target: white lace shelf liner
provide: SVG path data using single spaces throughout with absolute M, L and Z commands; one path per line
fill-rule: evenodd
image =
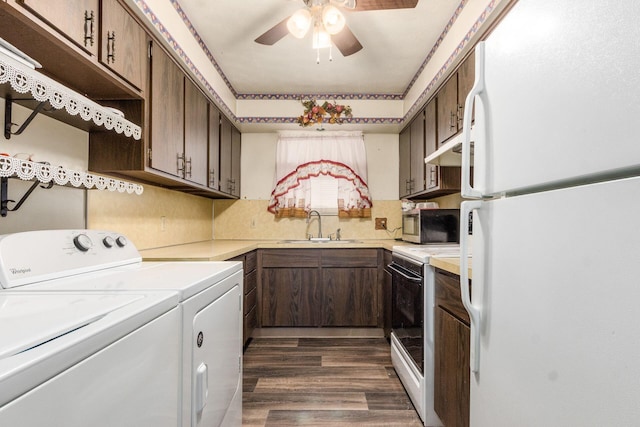
M 55 166 L 42 163 L 38 163 L 7 156 L 0 156 L 0 177 L 17 177 L 24 181 L 37 180 L 46 184 L 53 182 L 58 185 L 64 186 L 69 185 L 73 187 L 83 187 L 89 189 L 107 190 L 140 195 L 143 193 L 143 186 L 138 184 L 128 182 L 93 174 L 86 172 L 68 169 L 62 166 Z
M 40 102 L 48 101 L 56 109 L 64 109 L 72 116 L 79 115 L 84 121 L 92 121 L 99 126 L 103 126 L 108 130 L 113 130 L 118 133 L 137 140 L 141 140 L 141 128 L 106 108 L 96 103 L 34 70 L 18 62 L 4 54 L 0 52 L 0 84 L 9 83 L 14 90 L 19 93 L 25 93 L 30 92 L 34 99 Z

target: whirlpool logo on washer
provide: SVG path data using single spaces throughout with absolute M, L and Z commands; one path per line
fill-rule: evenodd
M 25 268 L 10 268 L 9 270 L 14 276 L 17 275 L 23 275 L 31 272 L 32 271 L 31 268 L 27 267 L 23 267 Z

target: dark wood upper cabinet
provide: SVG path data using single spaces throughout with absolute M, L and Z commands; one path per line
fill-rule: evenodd
M 418 114 L 411 124 L 411 146 L 410 150 L 411 154 L 411 193 L 418 193 L 425 190 L 425 165 L 424 161 L 425 155 L 425 113 L 424 110 Z
M 220 130 L 220 191 L 224 192 L 231 195 L 239 197 L 240 191 L 240 165 L 241 143 L 240 133 L 231 123 L 226 117 L 222 116 Z
M 472 54 L 466 58 L 456 71 L 438 92 L 437 97 L 438 146 L 444 144 L 448 139 L 462 130 L 465 99 L 473 86 L 475 74 L 475 57 L 473 51 Z
M 154 46 L 152 51 L 151 66 L 151 117 L 150 121 L 151 133 L 150 145 L 152 152 L 150 166 L 156 169 L 175 176 L 182 176 L 184 168 L 184 143 L 183 139 L 184 125 L 184 75 L 181 70 L 161 48 Z
M 454 74 L 437 93 L 437 124 L 438 144 L 441 145 L 458 132 L 458 123 L 457 119 L 458 109 L 458 97 L 457 74 Z
M 99 0 L 67 0 L 63 1 L 57 0 L 18 0 L 18 4 L 23 5 L 77 45 L 92 55 L 97 55 L 99 44 L 98 38 L 99 12 Z
M 468 56 L 458 69 L 458 102 L 460 106 L 458 118 L 458 128 L 462 130 L 462 124 L 465 105 L 466 98 L 473 86 L 475 78 L 475 50 L 472 50 L 471 54 Z M 472 112 L 472 122 L 474 117 L 473 110 Z
M 399 155 L 400 159 L 399 180 L 399 191 L 400 197 L 410 196 L 424 192 L 425 188 L 425 166 L 424 162 L 425 152 L 425 113 L 423 109 L 406 128 L 400 133 L 399 140 Z
M 208 179 L 207 166 L 208 168 L 208 160 L 207 156 L 208 152 L 208 102 L 206 97 L 189 79 L 185 79 L 185 107 L 184 111 L 185 119 L 184 142 L 185 169 L 184 174 L 185 179 L 206 186 Z
M 399 194 L 401 198 L 411 193 L 411 158 L 410 160 L 411 152 L 411 127 L 408 126 L 400 132 L 399 137 Z
M 436 100 L 432 99 L 425 108 L 425 158 L 436 151 L 438 142 L 437 139 L 437 123 Z M 439 185 L 439 166 L 431 164 L 425 164 L 425 171 L 426 191 L 437 188 Z
M 236 128 L 232 126 L 231 131 L 231 189 L 230 194 L 239 198 L 240 194 L 241 182 L 240 183 L 241 175 L 241 133 Z
M 209 160 L 208 167 L 208 186 L 215 190 L 220 190 L 220 147 L 221 125 L 221 114 L 215 106 L 211 105 L 209 107 L 209 125 L 208 129 L 209 137 L 209 149 L 208 156 Z
M 147 61 L 147 39 L 146 32 L 116 0 L 102 0 L 100 57 L 100 61 L 136 87 L 143 90 L 147 73 L 146 67 Z

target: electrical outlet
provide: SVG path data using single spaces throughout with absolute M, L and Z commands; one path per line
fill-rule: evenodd
M 375 218 L 375 230 L 386 230 L 387 228 L 387 218 Z

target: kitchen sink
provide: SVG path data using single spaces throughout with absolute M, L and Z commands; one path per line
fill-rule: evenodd
M 323 244 L 329 243 L 340 244 L 359 243 L 363 242 L 359 240 L 348 239 L 340 240 L 302 240 L 290 239 L 292 240 L 282 240 L 277 243 L 286 244 Z

